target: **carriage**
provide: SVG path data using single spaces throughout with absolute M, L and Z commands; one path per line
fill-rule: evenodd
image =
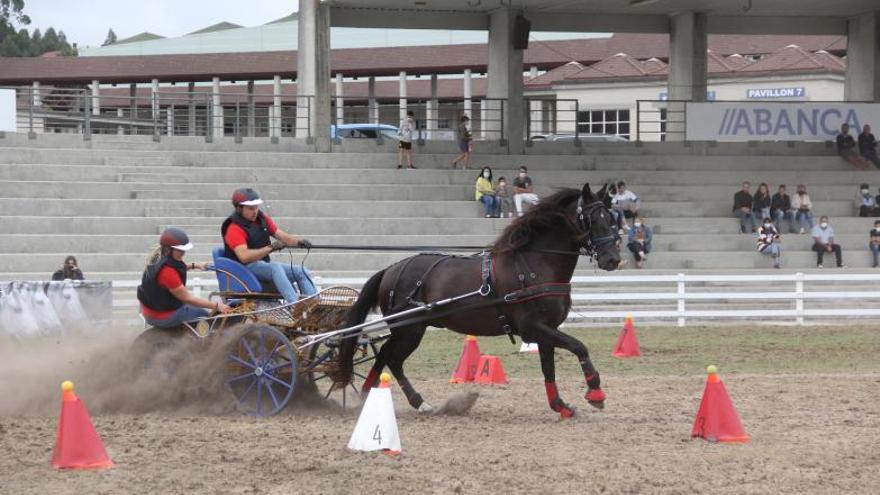
M 264 417 L 279 413 L 297 395 L 311 394 L 344 407 L 358 403 L 360 397 L 357 380 L 364 380 L 361 368 L 369 366 L 374 359 L 380 342 L 388 335 L 361 333 L 349 336 L 337 335 L 327 338 L 320 338 L 325 332 L 342 327 L 349 309 L 358 298 L 359 292 L 351 287 L 333 286 L 322 289 L 316 295 L 291 303 L 283 303 L 273 284 L 260 281 L 240 263 L 223 256 L 223 248 L 215 248 L 211 268 L 216 274 L 220 288 L 210 296 L 220 298 L 233 309 L 227 314 L 217 314 L 171 329 L 147 328 L 136 340 L 132 351 L 148 372 L 161 374 L 166 379 L 174 379 L 178 372 L 191 361 L 204 359 L 210 353 L 210 365 L 220 368 L 224 387 L 232 394 L 236 408 L 247 414 Z M 357 338 L 354 376 L 340 374 L 339 348 L 342 338 Z

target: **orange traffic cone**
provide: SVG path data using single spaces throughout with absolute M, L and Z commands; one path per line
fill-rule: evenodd
M 723 383 L 717 374 L 717 369 L 714 365 L 707 368 L 708 375 L 702 399 L 694 423 L 692 431 L 692 437 L 700 437 L 713 442 L 747 442 L 749 438 L 742 426 L 736 410 L 732 403 Z
M 456 368 L 449 383 L 466 383 L 473 382 L 477 371 L 477 366 L 479 362 L 481 354 L 479 348 L 476 337 L 469 335 L 466 338 L 465 343 Z
M 496 356 L 482 355 L 478 365 L 478 372 L 474 381 L 479 384 L 507 384 L 508 382 L 500 358 Z
M 62 406 L 58 425 L 57 438 L 52 457 L 51 464 L 54 469 L 97 469 L 113 467 L 113 463 L 109 458 L 105 450 L 103 443 L 95 430 L 85 406 L 73 392 L 73 383 L 65 380 L 62 384 Z
M 631 316 L 626 315 L 624 326 L 619 335 L 613 351 L 613 356 L 618 357 L 634 357 L 641 356 L 640 348 L 633 325 Z

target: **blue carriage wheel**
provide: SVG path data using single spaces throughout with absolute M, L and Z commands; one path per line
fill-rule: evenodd
M 286 406 L 293 394 L 297 378 L 297 354 L 295 348 L 284 334 L 271 326 L 258 324 L 247 326 L 241 330 L 229 346 L 226 361 L 224 381 L 231 392 L 237 408 L 245 413 L 259 417 L 267 417 L 276 414 Z

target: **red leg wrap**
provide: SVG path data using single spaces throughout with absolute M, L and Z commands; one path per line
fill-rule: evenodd
M 586 393 L 585 398 L 590 402 L 604 402 L 606 399 L 606 395 L 603 390 L 596 388 L 598 389 L 591 389 Z
M 361 392 L 365 395 L 369 392 L 371 388 L 373 388 L 379 377 L 379 372 L 374 369 L 371 369 L 366 378 L 362 386 Z
M 545 382 L 545 389 L 547 394 L 548 402 L 552 410 L 559 413 L 562 418 L 572 418 L 576 412 L 566 404 L 559 398 L 557 386 L 556 386 L 555 382 Z

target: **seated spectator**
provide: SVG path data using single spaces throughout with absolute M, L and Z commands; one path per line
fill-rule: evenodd
M 864 183 L 860 185 L 860 190 L 855 200 L 855 204 L 858 211 L 858 217 L 865 217 L 878 216 L 878 210 L 876 200 L 874 196 L 870 192 L 868 184 Z
M 612 211 L 616 211 L 618 217 L 622 215 L 623 219 L 622 224 L 628 231 L 629 227 L 625 219 L 633 218 L 637 215 L 640 204 L 639 198 L 631 191 L 626 188 L 626 184 L 622 181 L 619 181 L 616 186 L 616 191 L 611 200 Z
M 872 254 L 873 260 L 872 267 L 877 268 L 878 266 L 878 256 L 880 256 L 880 220 L 875 220 L 874 224 L 874 228 L 869 232 L 869 248 Z
M 501 217 L 512 217 L 514 209 L 509 189 L 507 183 L 506 178 L 502 176 L 498 180 L 495 190 L 495 196 L 499 203 L 499 212 Z
M 800 226 L 800 234 L 804 234 L 808 228 L 812 231 L 813 225 L 812 204 L 809 196 L 807 193 L 805 185 L 798 184 L 796 194 L 792 197 L 791 204 L 792 207 L 795 211 L 795 217 Z
M 769 186 L 765 183 L 762 182 L 759 187 L 753 198 L 753 206 L 752 210 L 755 215 L 760 218 L 769 218 L 770 216 L 771 198 L 769 192 Z
M 641 269 L 647 260 L 647 254 L 651 253 L 652 245 L 652 238 L 653 236 L 651 228 L 644 223 L 644 218 L 636 214 L 633 218 L 633 228 L 629 230 L 627 247 L 633 254 L 636 264 L 636 268 Z
M 519 216 L 523 215 L 522 203 L 525 202 L 534 205 L 538 203 L 539 199 L 537 195 L 533 191 L 533 186 L 532 181 L 527 174 L 528 171 L 526 166 L 520 166 L 518 176 L 513 182 L 514 202 L 516 211 Z
M 780 268 L 781 248 L 781 238 L 776 228 L 771 221 L 769 217 L 765 217 L 762 222 L 762 226 L 758 229 L 757 248 L 758 252 L 764 255 L 773 257 L 774 261 L 774 268 Z
M 836 140 L 837 151 L 839 156 L 858 169 L 863 170 L 867 168 L 865 161 L 859 154 L 856 148 L 856 142 L 849 133 L 849 125 L 845 122 L 841 127 L 841 132 L 837 135 Z
M 786 187 L 784 184 L 779 186 L 778 191 L 771 199 L 771 216 L 778 232 L 782 230 L 782 220 L 785 219 L 789 222 L 789 233 L 796 233 L 795 220 L 795 211 L 792 209 L 790 196 L 786 192 Z
M 71 255 L 65 258 L 62 268 L 54 272 L 52 276 L 52 281 L 71 280 L 84 280 L 83 274 L 78 265 L 76 258 Z
M 834 243 L 834 230 L 829 224 L 827 216 L 822 216 L 819 223 L 810 231 L 814 241 L 812 248 L 817 254 L 817 268 L 823 268 L 823 259 L 825 253 L 834 253 L 836 259 L 837 267 L 841 268 L 845 268 L 842 262 L 842 252 L 839 244 Z
M 740 225 L 741 233 L 756 232 L 756 225 L 754 215 L 752 208 L 753 204 L 753 198 L 750 192 L 750 183 L 747 181 L 742 183 L 742 189 L 734 195 L 733 213 L 740 221 Z M 750 223 L 750 230 L 747 231 L 747 223 Z
M 499 201 L 495 194 L 495 190 L 492 184 L 492 171 L 490 167 L 484 167 L 477 178 L 475 186 L 475 199 L 483 203 L 485 210 L 485 217 L 488 218 L 496 217 L 498 215 Z
M 872 163 L 877 167 L 880 168 L 880 158 L 877 153 L 877 141 L 871 131 L 870 125 L 864 124 L 861 132 L 858 137 L 858 146 L 860 155 L 866 160 Z

